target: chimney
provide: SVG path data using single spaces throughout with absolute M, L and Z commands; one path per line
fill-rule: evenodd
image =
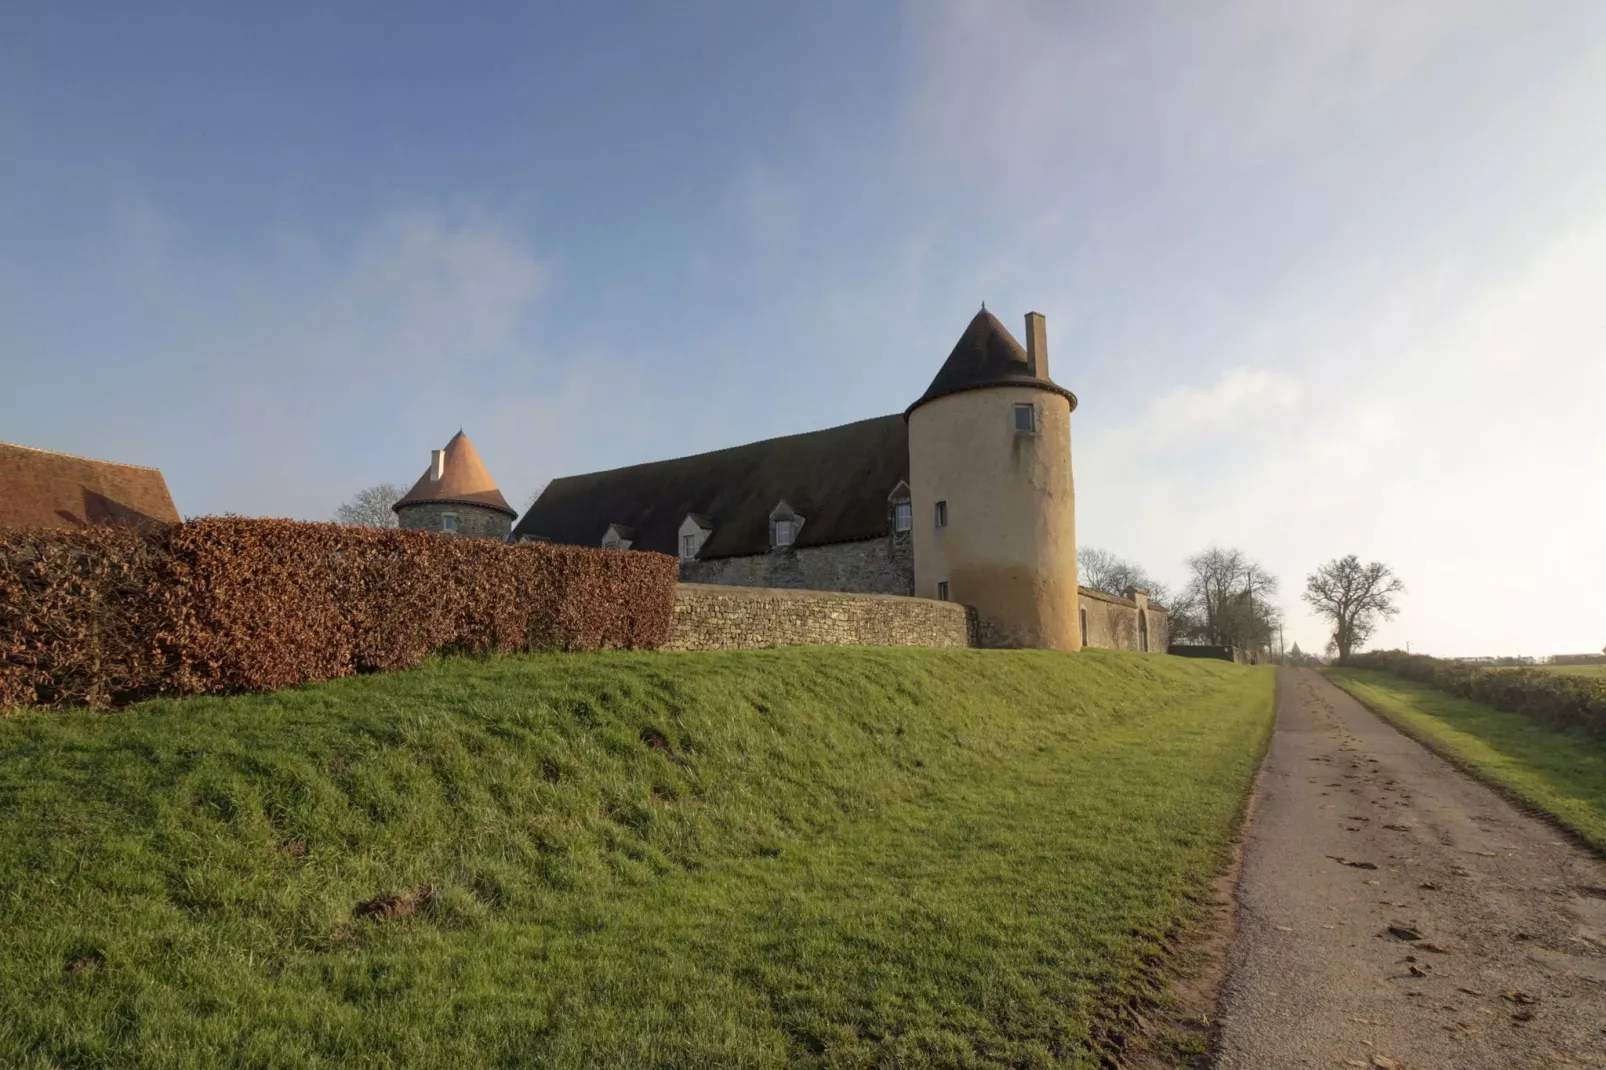
M 432 482 L 438 482 L 443 478 L 445 453 L 444 449 L 432 450 L 429 477 Z
M 1046 321 L 1042 314 L 1035 312 L 1028 312 L 1025 317 L 1026 348 L 1029 368 L 1036 378 L 1049 379 L 1046 334 Z

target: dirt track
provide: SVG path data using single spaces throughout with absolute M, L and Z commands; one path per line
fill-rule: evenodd
M 1277 727 L 1249 828 L 1237 897 L 1238 919 L 1220 1011 L 1219 1067 L 1228 1070 L 1402 1065 L 1413 1070 L 1606 1066 L 1606 863 L 1398 733 L 1312 670 L 1282 670 Z

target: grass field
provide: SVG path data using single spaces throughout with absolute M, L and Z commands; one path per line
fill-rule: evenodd
M 1597 677 L 1606 677 L 1606 665 L 1588 664 L 1590 665 L 1554 665 L 1538 666 L 1542 671 L 1570 675 Z
M 1503 712 L 1388 673 L 1353 669 L 1328 669 L 1327 676 L 1387 720 L 1452 761 L 1521 800 L 1553 816 L 1562 825 L 1602 851 L 1606 851 L 1606 742 L 1579 730 L 1559 730 L 1518 714 Z
M 671 655 L 616 654 L 440 661 L 408 673 L 352 679 L 264 695 L 151 702 L 117 714 L 19 714 L 0 722 L 0 1065 L 43 1066 L 1088 1066 L 1101 1017 L 1139 991 L 1167 933 L 1223 857 L 1272 724 L 1274 680 L 1269 670 L 1136 654 L 834 649 Z

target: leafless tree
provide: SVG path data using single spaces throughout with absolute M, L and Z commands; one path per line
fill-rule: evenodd
M 1212 547 L 1187 560 L 1191 578 L 1173 605 L 1172 624 L 1173 634 L 1190 640 L 1253 650 L 1269 648 L 1281 619 L 1280 609 L 1269 600 L 1278 590 L 1278 579 L 1240 549 Z
M 1347 659 L 1356 648 L 1364 644 L 1381 621 L 1394 617 L 1398 612 L 1393 596 L 1405 591 L 1404 583 L 1383 562 L 1373 562 L 1363 565 L 1355 554 L 1330 561 L 1308 576 L 1303 599 L 1319 614 L 1333 623 L 1332 641 L 1340 660 Z
M 339 524 L 375 528 L 393 528 L 398 526 L 398 519 L 391 507 L 406 493 L 400 487 L 386 483 L 382 483 L 361 490 L 349 501 L 338 508 L 334 517 Z
M 1168 587 L 1145 572 L 1141 567 L 1102 549 L 1082 546 L 1078 551 L 1078 564 L 1079 584 L 1089 588 L 1124 597 L 1129 588 L 1137 588 L 1146 591 L 1151 600 L 1170 607 L 1170 592 Z

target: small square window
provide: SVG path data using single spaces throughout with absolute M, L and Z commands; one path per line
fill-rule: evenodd
M 457 531 L 457 516 L 450 514 L 444 514 L 441 519 L 442 525 L 443 532 L 453 532 Z
M 1037 429 L 1036 420 L 1035 406 L 1028 403 L 1014 405 L 1014 428 L 1017 433 L 1036 433 Z
M 698 538 L 696 534 L 687 534 L 682 536 L 681 555 L 682 559 L 691 559 L 695 557 L 698 551 Z
M 898 533 L 906 533 L 912 529 L 912 505 L 906 501 L 895 504 L 894 511 L 894 531 Z
M 935 503 L 934 514 L 934 526 L 937 528 L 945 528 L 948 524 L 948 504 L 945 499 Z
M 937 582 L 937 600 L 950 601 L 949 586 L 949 582 L 945 580 Z
M 779 519 L 774 522 L 774 546 L 779 547 L 791 546 L 794 536 L 794 522 L 789 519 Z

